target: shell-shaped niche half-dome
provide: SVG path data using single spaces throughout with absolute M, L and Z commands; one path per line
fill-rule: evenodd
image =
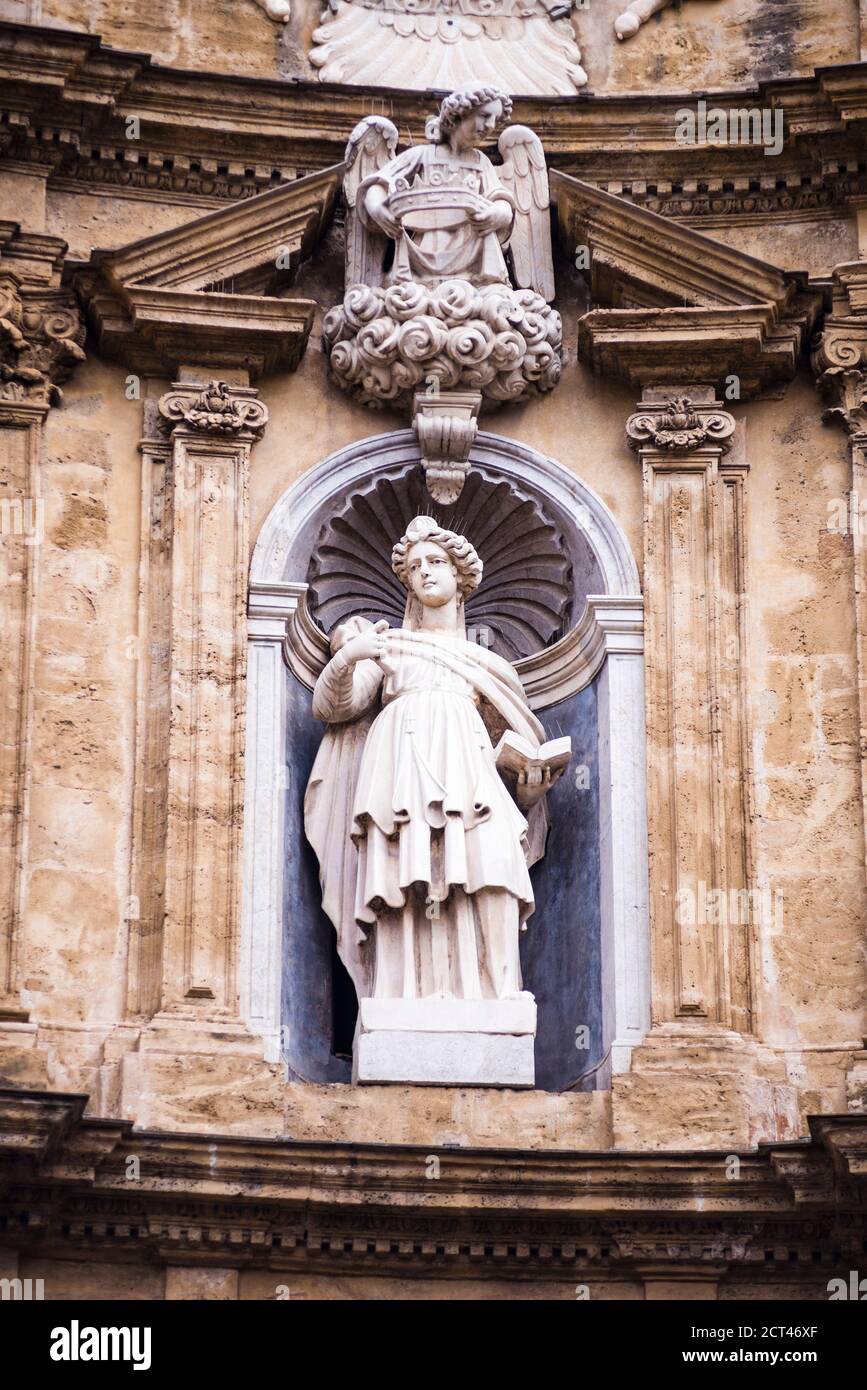
M 469 474 L 459 500 L 450 506 L 433 505 L 418 467 L 395 477 L 384 477 L 349 495 L 340 511 L 322 526 L 307 573 L 312 614 L 326 633 L 351 613 L 388 620 L 393 627 L 402 624 L 407 594 L 389 566 L 392 548 L 414 516 L 430 515 L 443 526 L 466 536 L 480 555 L 484 568 L 481 584 L 468 600 L 466 618 L 469 634 L 486 632 L 485 643 L 511 662 L 529 656 L 561 637 L 572 623 L 572 564 L 560 528 L 542 513 L 539 503 L 511 485 L 476 468 Z

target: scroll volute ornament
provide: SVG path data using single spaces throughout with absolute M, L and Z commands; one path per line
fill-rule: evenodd
M 85 359 L 84 345 L 85 331 L 74 299 L 64 290 L 34 290 L 23 288 L 14 274 L 0 274 L 0 400 L 51 405 L 59 403 L 62 398 L 60 383 L 66 381 L 77 363 Z
M 627 424 L 627 436 L 631 447 L 637 449 L 643 446 L 651 446 L 668 451 L 685 452 L 709 445 L 720 447 L 726 452 L 730 447 L 736 423 L 730 414 L 717 408 L 694 404 L 688 396 L 677 396 L 655 406 L 647 406 L 630 418 Z
M 268 419 L 267 409 L 255 396 L 255 391 L 248 388 L 232 387 L 224 381 L 213 380 L 206 386 L 185 388 L 177 386 L 161 398 L 159 408 L 164 418 L 174 424 L 182 424 L 195 431 L 232 435 L 244 432 L 259 437 Z
M 867 435 L 867 316 L 848 315 L 835 322 L 830 320 L 825 330 L 815 341 L 811 364 L 817 377 L 817 388 L 829 403 L 822 414 L 825 422 L 842 424 L 850 435 Z

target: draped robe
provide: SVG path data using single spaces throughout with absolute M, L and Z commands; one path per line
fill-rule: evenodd
M 528 868 L 543 853 L 547 819 L 541 802 L 524 818 L 496 770 L 492 741 L 478 709 L 484 702 L 497 727 L 513 729 L 536 747 L 544 738 L 543 728 L 528 708 L 519 679 L 507 660 L 460 637 L 401 629 L 387 633 L 387 656 L 382 666 L 368 659 L 350 667 L 339 651 L 322 672 L 314 690 L 313 713 L 329 724 L 312 769 L 305 797 L 305 832 L 319 859 L 323 907 L 336 929 L 338 950 L 360 996 L 416 997 L 432 994 L 479 998 L 514 993 L 521 988 L 517 932 L 535 908 Z

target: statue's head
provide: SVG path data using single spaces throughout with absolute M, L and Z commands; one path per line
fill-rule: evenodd
M 433 143 L 441 143 L 451 139 L 461 147 L 470 147 L 492 137 L 511 116 L 512 102 L 509 96 L 494 86 L 478 83 L 472 83 L 458 88 L 443 100 L 438 116 L 429 118 L 426 127 L 427 139 Z
M 405 534 L 396 544 L 392 553 L 392 569 L 408 592 L 410 603 L 414 599 L 423 606 L 442 606 L 456 596 L 462 608 L 465 599 L 481 582 L 483 564 L 474 548 L 466 538 L 439 525 L 432 517 L 420 516 L 411 522 Z

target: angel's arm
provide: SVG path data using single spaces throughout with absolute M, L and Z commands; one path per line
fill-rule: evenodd
M 351 665 L 339 650 L 320 674 L 313 691 L 312 712 L 317 719 L 330 723 L 350 722 L 368 711 L 374 703 L 383 677 L 383 670 L 373 660 L 363 660 Z
M 673 4 L 674 0 L 632 0 L 623 13 L 615 19 L 614 26 L 618 39 L 622 40 L 631 37 L 655 14 Z

